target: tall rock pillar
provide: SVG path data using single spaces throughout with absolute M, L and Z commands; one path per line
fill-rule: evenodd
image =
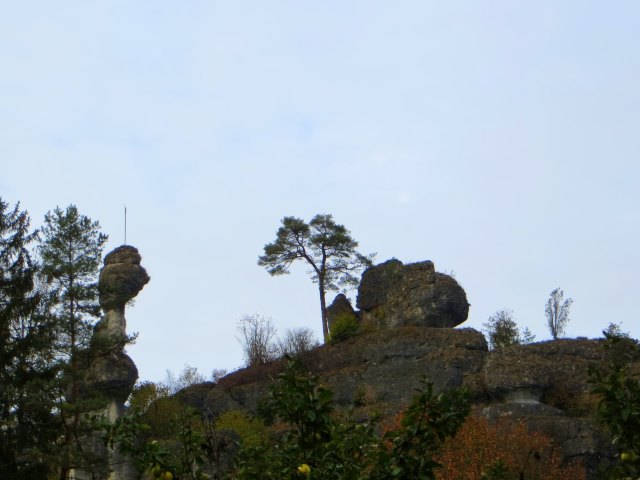
M 133 360 L 123 351 L 127 341 L 125 310 L 126 304 L 135 297 L 150 280 L 146 270 L 140 265 L 141 257 L 136 248 L 128 245 L 122 245 L 105 256 L 104 264 L 99 277 L 99 299 L 103 314 L 102 319 L 96 324 L 92 338 L 89 354 L 89 365 L 85 381 L 87 391 L 99 394 L 103 401 L 105 417 L 113 423 L 126 412 L 125 402 L 131 393 L 138 377 L 138 371 Z M 116 451 L 107 450 L 100 454 L 106 456 L 111 472 L 109 480 L 129 480 L 137 477 L 130 464 Z M 75 478 L 85 478 L 80 472 L 75 472 Z

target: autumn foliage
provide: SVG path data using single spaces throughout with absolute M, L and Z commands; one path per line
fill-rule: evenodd
M 498 478 L 491 473 L 497 466 L 507 471 L 500 478 L 543 480 L 585 480 L 585 469 L 579 464 L 562 465 L 562 457 L 558 448 L 550 438 L 538 433 L 529 431 L 523 421 L 515 422 L 506 419 L 491 425 L 486 418 L 469 416 L 454 437 L 447 439 L 437 460 L 442 466 L 436 470 L 436 479 L 441 480 L 479 480 L 487 478 Z

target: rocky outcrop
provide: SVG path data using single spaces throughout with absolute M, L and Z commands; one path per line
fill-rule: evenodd
M 340 293 L 335 298 L 331 305 L 327 307 L 327 318 L 330 332 L 333 325 L 337 319 L 346 316 L 357 318 L 357 315 L 350 302 L 348 298 L 344 294 Z
M 580 458 L 591 472 L 595 472 L 600 457 L 607 455 L 610 445 L 603 431 L 593 415 L 597 400 L 590 392 L 592 387 L 588 382 L 588 367 L 602 362 L 605 353 L 601 341 L 582 339 L 562 339 L 558 340 L 527 345 L 515 345 L 490 352 L 484 362 L 483 373 L 487 392 L 491 401 L 481 412 L 490 419 L 519 417 L 525 419 L 530 429 L 552 437 L 560 446 L 567 459 Z
M 357 306 L 360 310 L 363 325 L 370 325 L 381 328 L 392 328 L 402 326 L 419 326 L 444 328 L 457 326 L 467 319 L 469 307 L 464 289 L 451 276 L 436 272 L 432 261 L 426 261 L 404 265 L 400 260 L 393 259 L 365 270 L 358 289 Z
M 103 392 L 109 400 L 119 405 L 115 410 L 122 411 L 122 405 L 131 392 L 138 377 L 138 372 L 134 363 L 123 351 L 127 340 L 125 312 L 125 304 L 136 296 L 149 280 L 146 270 L 140 265 L 141 257 L 135 247 L 124 245 L 117 248 L 104 257 L 104 265 L 99 277 L 100 304 L 104 313 L 102 319 L 96 324 L 91 342 L 90 357 L 90 366 L 86 375 L 85 382 L 87 389 Z
M 113 422 L 127 411 L 124 404 L 131 393 L 138 377 L 138 371 L 134 362 L 123 350 L 127 340 L 125 310 L 126 303 L 135 297 L 149 280 L 146 270 L 140 265 L 141 257 L 135 247 L 123 245 L 106 255 L 99 279 L 100 305 L 103 311 L 103 317 L 95 326 L 90 348 L 83 356 L 87 366 L 82 387 L 83 395 L 97 399 L 96 405 L 102 405 L 104 414 L 109 421 Z M 86 448 L 93 450 L 98 457 L 105 457 L 113 469 L 109 480 L 129 480 L 137 477 L 133 468 L 119 452 L 106 449 L 95 439 L 87 438 Z M 83 479 L 93 478 L 85 472 L 75 471 L 72 478 Z
M 126 303 L 135 297 L 149 281 L 149 277 L 145 269 L 140 266 L 141 257 L 136 248 L 128 245 L 124 245 L 117 248 L 104 257 L 104 266 L 100 274 L 99 281 L 100 305 L 105 312 L 112 310 L 124 311 Z
M 334 399 L 339 407 L 353 409 L 355 418 L 363 418 L 371 414 L 381 414 L 388 419 L 408 404 L 423 377 L 433 382 L 437 391 L 461 387 L 468 389 L 473 405 L 473 413 L 494 420 L 500 418 L 524 418 L 530 429 L 552 437 L 559 444 L 566 459 L 580 460 L 587 466 L 590 478 L 596 478 L 597 465 L 609 452 L 609 441 L 593 415 L 596 399 L 591 395 L 587 377 L 588 367 L 602 361 L 604 352 L 601 340 L 561 340 L 514 346 L 489 352 L 484 336 L 473 328 L 455 329 L 415 327 L 400 327 L 394 329 L 373 331 L 359 335 L 341 343 L 322 346 L 300 355 L 301 361 L 313 372 L 319 374 L 323 384 L 334 390 Z M 217 414 L 230 410 L 256 411 L 260 399 L 267 393 L 270 382 L 282 368 L 280 361 L 240 370 L 221 379 L 218 384 L 197 385 L 181 392 L 182 401 L 195 407 Z
M 370 407 L 389 415 L 394 414 L 411 400 L 425 375 L 439 391 L 466 386 L 472 390 L 473 397 L 487 398 L 482 382 L 477 381 L 482 372 L 487 350 L 487 344 L 483 335 L 472 329 L 447 329 L 416 327 L 406 327 L 385 331 L 376 331 L 360 335 L 338 344 L 328 344 L 300 354 L 299 359 L 312 371 L 320 375 L 324 384 L 333 389 L 335 404 L 349 409 L 356 399 L 365 411 Z M 259 402 L 267 392 L 271 381 L 283 367 L 281 361 L 270 364 L 242 369 L 221 379 L 217 385 L 197 385 L 181 393 L 181 397 L 193 407 L 216 413 L 237 409 L 256 411 Z

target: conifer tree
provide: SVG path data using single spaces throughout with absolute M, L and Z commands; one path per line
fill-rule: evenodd
M 271 275 L 288 274 L 290 265 L 297 260 L 305 261 L 311 268 L 310 272 L 313 282 L 318 284 L 324 341 L 329 341 L 328 319 L 325 296 L 326 291 L 339 291 L 341 287 L 357 285 L 359 279 L 356 275 L 372 264 L 373 254 L 365 256 L 357 252 L 358 242 L 352 238 L 348 229 L 334 221 L 331 214 L 318 214 L 307 224 L 301 219 L 293 217 L 283 217 L 281 226 L 278 230 L 276 240 L 264 246 L 264 255 L 259 257 L 258 264 L 266 268 Z
M 29 230 L 30 220 L 27 211 L 20 211 L 18 203 L 12 210 L 0 198 L 0 470 L 2 478 L 25 479 L 46 479 L 48 470 L 46 458 L 52 454 L 51 448 L 59 431 L 58 419 L 52 414 L 54 400 L 52 392 L 55 388 L 58 364 L 53 360 L 52 341 L 54 331 L 42 308 L 41 293 L 37 286 L 37 267 L 28 249 L 37 238 L 37 233 Z
M 43 274 L 49 286 L 49 306 L 58 323 L 60 353 L 73 362 L 73 357 L 79 350 L 88 346 L 92 331 L 92 325 L 99 316 L 98 290 L 97 283 L 103 249 L 108 237 L 100 232 L 100 223 L 78 213 L 76 205 L 70 205 L 64 211 L 59 208 L 45 214 L 45 223 L 42 229 L 42 241 L 40 248 Z
M 91 452 L 83 451 L 83 439 L 92 427 L 85 422 L 85 414 L 95 409 L 95 405 L 83 398 L 82 389 L 84 370 L 87 366 L 85 358 L 90 342 L 94 324 L 100 313 L 98 285 L 98 275 L 107 236 L 101 233 L 99 223 L 79 213 L 76 205 L 70 205 L 64 210 L 58 208 L 46 214 L 39 251 L 42 263 L 42 273 L 48 287 L 47 304 L 50 315 L 56 326 L 56 342 L 57 355 L 64 363 L 64 371 L 61 377 L 61 387 L 58 393 L 59 409 L 62 431 L 58 439 L 60 478 L 66 478 L 70 470 L 79 468 L 85 471 L 93 471 L 95 459 L 90 456 Z

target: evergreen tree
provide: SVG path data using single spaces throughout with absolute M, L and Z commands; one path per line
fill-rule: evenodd
M 489 348 L 492 350 L 512 345 L 531 343 L 535 337 L 526 326 L 521 332 L 513 317 L 513 311 L 506 309 L 501 309 L 493 315 L 483 324 L 486 335 L 489 341 Z
M 326 291 L 339 291 L 341 286 L 357 286 L 358 279 L 357 274 L 371 265 L 373 255 L 365 256 L 356 251 L 358 244 L 343 225 L 336 224 L 331 215 L 318 213 L 308 224 L 301 219 L 293 217 L 282 218 L 282 226 L 278 229 L 276 241 L 264 246 L 264 255 L 259 257 L 258 264 L 266 268 L 271 275 L 287 274 L 292 263 L 297 260 L 302 260 L 310 265 L 313 282 L 318 284 L 321 308 L 323 335 L 325 343 L 329 340 L 328 320 L 325 297 Z
M 54 333 L 52 326 L 42 307 L 40 290 L 37 286 L 37 266 L 30 255 L 29 247 L 37 238 L 37 233 L 29 231 L 30 220 L 27 212 L 20 210 L 18 204 L 11 210 L 0 198 L 0 470 L 2 478 L 29 479 L 47 479 L 47 458 L 51 453 L 59 428 L 58 420 L 52 413 L 58 364 L 53 359 L 52 340 Z
M 75 355 L 82 349 L 87 347 L 92 333 L 92 327 L 100 312 L 97 283 L 104 245 L 108 237 L 100 232 L 100 223 L 78 213 L 76 205 L 70 205 L 64 211 L 59 208 L 45 214 L 45 224 L 42 229 L 42 242 L 40 246 L 43 273 L 49 286 L 49 306 L 58 323 L 58 345 L 61 353 L 73 363 Z
M 86 422 L 85 413 L 96 409 L 96 405 L 83 397 L 82 386 L 84 370 L 87 366 L 86 353 L 90 344 L 94 324 L 100 313 L 98 285 L 98 277 L 103 248 L 108 236 L 101 233 L 99 223 L 79 213 L 75 205 L 70 205 L 64 211 L 59 208 L 46 214 L 39 251 L 41 256 L 43 275 L 48 287 L 47 304 L 50 315 L 56 326 L 56 348 L 58 357 L 64 361 L 64 371 L 61 377 L 61 387 L 58 393 L 58 409 L 63 430 L 58 439 L 60 478 L 66 478 L 70 469 L 79 468 L 85 471 L 94 471 L 96 458 L 91 458 L 91 451 L 83 451 L 83 439 L 93 428 Z

